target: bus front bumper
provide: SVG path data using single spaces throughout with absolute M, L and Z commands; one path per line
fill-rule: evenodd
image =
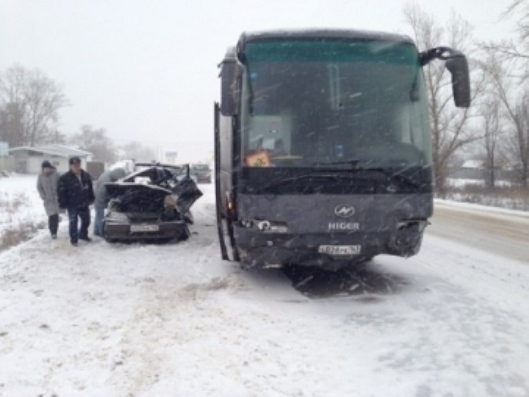
M 318 233 L 310 234 L 268 233 L 239 226 L 234 226 L 235 239 L 241 260 L 246 267 L 272 268 L 290 264 L 309 266 L 315 266 L 335 270 L 352 264 L 364 262 L 379 254 L 385 254 L 408 257 L 419 253 L 426 221 L 419 221 L 393 231 L 367 232 L 357 231 L 353 233 Z

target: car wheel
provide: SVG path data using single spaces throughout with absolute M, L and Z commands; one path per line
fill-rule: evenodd
M 179 238 L 179 240 L 183 241 L 187 240 L 191 236 L 191 232 L 189 230 L 187 226 L 186 225 L 183 229 Z

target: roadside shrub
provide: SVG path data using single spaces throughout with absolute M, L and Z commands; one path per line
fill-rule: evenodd
M 0 234 L 0 252 L 4 250 L 8 249 L 28 240 L 35 236 L 38 230 L 45 228 L 45 222 L 26 221 L 22 221 L 15 224 L 10 225 L 3 229 Z
M 529 189 L 525 189 L 517 186 L 502 186 L 494 188 L 495 189 L 472 184 L 460 187 L 449 187 L 446 194 L 443 198 L 456 201 L 479 204 L 516 210 L 529 211 Z
M 6 194 L 0 196 L 0 213 L 5 214 L 14 214 L 26 207 L 30 205 L 29 199 L 25 193 L 18 193 L 12 197 Z
M 14 195 L 10 195 L 6 193 L 0 194 L 0 252 L 17 245 L 32 238 L 38 230 L 45 227 L 45 223 L 39 220 L 31 219 L 20 219 L 20 215 L 31 206 L 31 202 L 26 194 L 22 192 Z

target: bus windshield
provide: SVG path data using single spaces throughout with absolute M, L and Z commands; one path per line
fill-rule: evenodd
M 337 164 L 353 164 L 359 167 L 423 167 L 431 165 L 431 143 L 427 101 L 422 70 L 419 64 L 417 51 L 413 44 L 370 40 L 318 39 L 249 41 L 244 50 L 243 62 L 244 67 L 241 113 L 241 148 L 244 165 L 248 167 L 310 167 Z

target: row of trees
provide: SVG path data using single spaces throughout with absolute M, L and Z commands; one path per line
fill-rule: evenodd
M 120 146 L 116 145 L 103 128 L 94 128 L 89 125 L 82 126 L 79 133 L 67 135 L 59 131 L 59 111 L 70 104 L 64 93 L 63 88 L 38 69 L 29 70 L 20 65 L 15 65 L 0 74 L 0 140 L 8 143 L 10 147 L 25 146 L 34 146 L 48 144 L 69 144 L 93 153 L 96 160 L 112 163 L 120 158 L 133 158 L 139 161 L 150 161 L 156 158 L 155 152 L 150 148 L 138 142 L 132 142 Z
M 83 125 L 79 133 L 69 136 L 68 143 L 88 152 L 93 153 L 95 159 L 101 161 L 111 164 L 122 158 L 129 159 L 133 159 L 140 162 L 150 162 L 157 159 L 157 155 L 153 149 L 139 142 L 135 141 L 119 146 L 115 144 L 107 134 L 105 130 L 101 128 L 94 128 L 89 125 Z
M 61 86 L 38 70 L 29 70 L 19 65 L 15 65 L 0 75 L 0 140 L 8 142 L 12 146 L 19 146 L 26 145 L 30 146 L 64 140 L 64 136 L 58 132 L 59 111 L 69 104 Z
M 517 171 L 518 179 L 522 186 L 527 187 L 529 172 L 529 0 L 515 0 L 506 10 L 502 18 L 514 18 L 517 23 L 518 35 L 517 39 L 486 43 L 474 39 L 472 35 L 472 25 L 453 12 L 445 25 L 439 23 L 421 7 L 414 3 L 407 4 L 403 9 L 406 22 L 411 28 L 418 46 L 422 50 L 444 45 L 448 45 L 465 53 L 468 57 L 471 71 L 473 104 L 470 109 L 457 109 L 453 107 L 450 86 L 450 76 L 442 62 L 432 63 L 424 69 L 428 90 L 432 129 L 432 146 L 437 191 L 442 194 L 445 190 L 451 162 L 457 154 L 466 149 L 478 147 L 485 166 L 488 171 L 488 186 L 495 187 L 495 171 L 501 167 L 509 167 Z

